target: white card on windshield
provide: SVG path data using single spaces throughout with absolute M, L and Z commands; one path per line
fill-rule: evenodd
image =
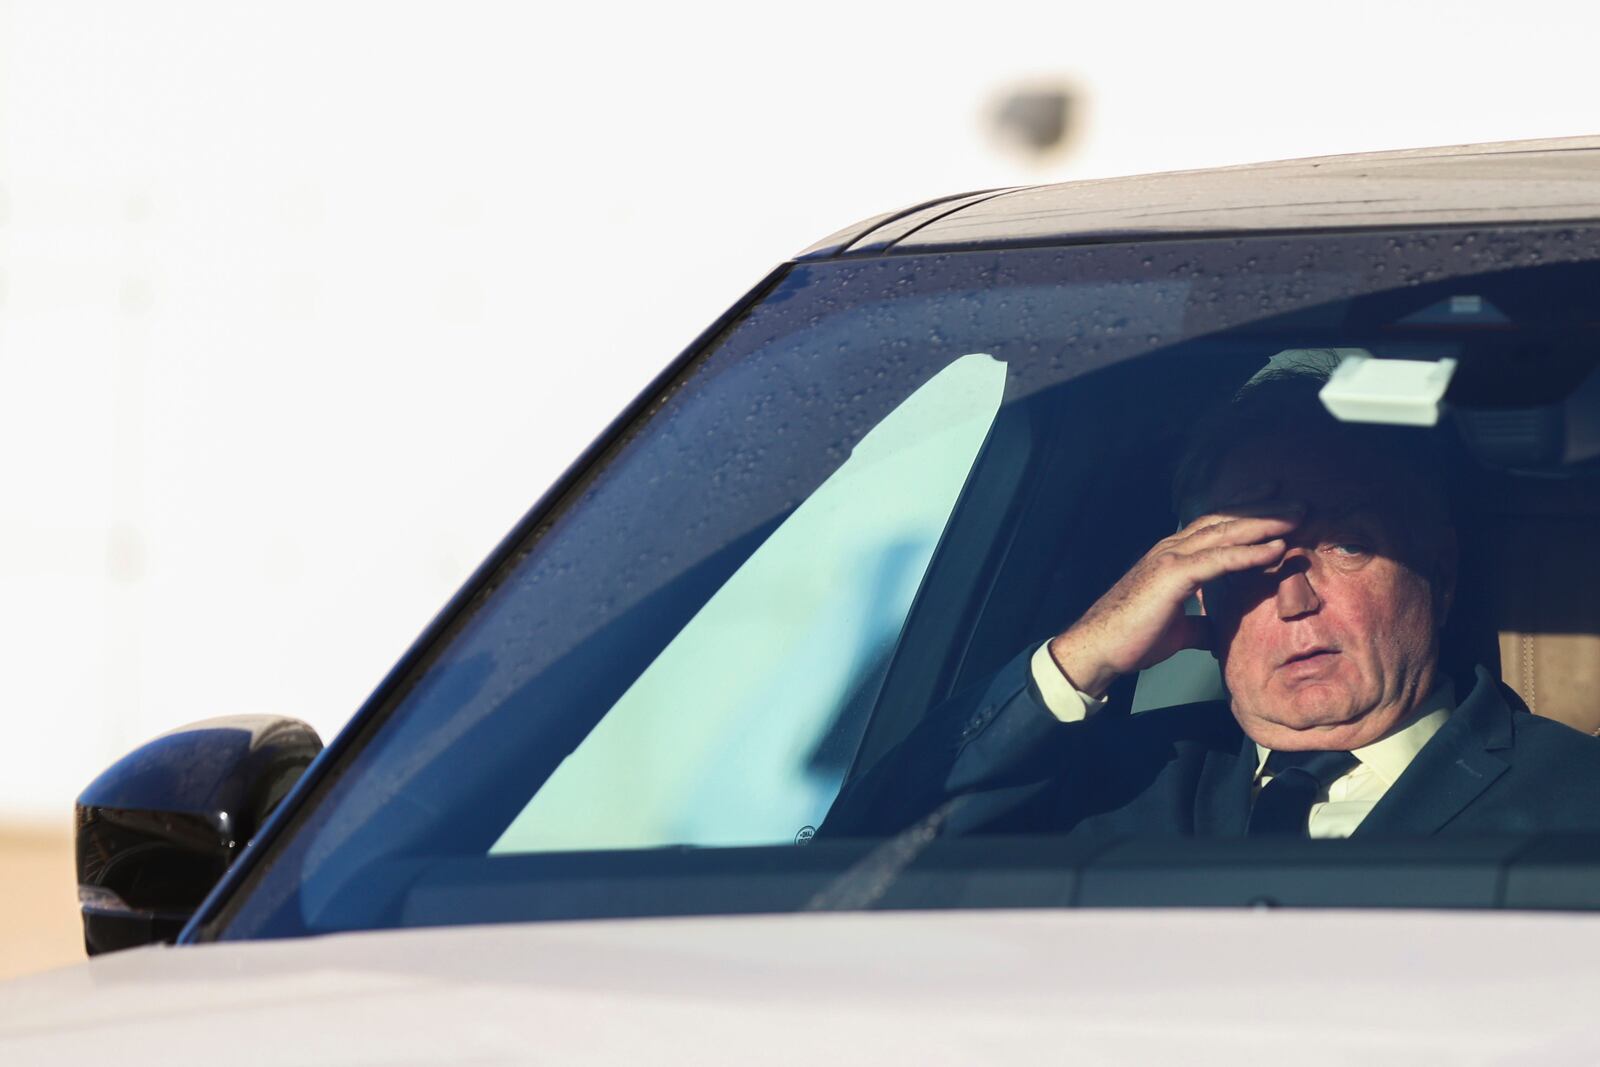
M 1346 355 L 1319 392 L 1326 409 L 1341 421 L 1410 426 L 1432 426 L 1437 423 L 1443 398 L 1456 365 L 1456 360 L 1448 358 L 1433 361 L 1378 359 L 1362 355 Z

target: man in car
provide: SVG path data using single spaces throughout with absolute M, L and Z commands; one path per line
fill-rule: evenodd
M 1435 453 L 1420 431 L 1338 423 L 1319 404 L 1320 376 L 1279 371 L 1250 383 L 1226 409 L 1203 421 L 1174 481 L 1181 528 L 1155 545 L 1071 627 L 1009 665 L 975 699 L 955 697 L 839 798 L 824 829 L 834 835 L 891 833 L 931 816 L 947 832 L 1072 832 L 1082 835 L 1406 835 L 1600 831 L 1600 741 L 1533 715 L 1481 665 L 1452 673 L 1440 645 L 1457 586 L 1457 538 Z M 1220 662 L 1229 698 L 1130 715 L 1105 706 L 1113 682 L 1186 648 L 1208 648 Z

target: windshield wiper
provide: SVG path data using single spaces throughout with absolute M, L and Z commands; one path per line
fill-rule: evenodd
M 800 910 L 805 911 L 860 910 L 869 908 L 880 900 L 890 888 L 927 848 L 939 838 L 951 816 L 972 799 L 964 794 L 948 800 L 917 822 L 874 848 L 835 879 L 812 896 Z

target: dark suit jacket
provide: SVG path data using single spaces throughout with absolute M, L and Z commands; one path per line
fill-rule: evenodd
M 1029 676 L 1029 654 L 1011 663 L 973 699 L 956 697 L 933 711 L 912 735 L 840 795 L 822 829 L 831 836 L 883 836 L 901 830 L 952 797 L 962 796 L 943 833 L 1061 833 L 1109 839 L 1131 836 L 1239 836 L 1245 831 L 1258 755 L 1224 701 L 1204 702 L 1128 715 L 1103 712 L 1079 723 L 1061 724 L 1044 706 Z M 1355 832 L 1359 837 L 1600 831 L 1600 740 L 1529 713 L 1519 699 L 1479 667 L 1475 686 Z

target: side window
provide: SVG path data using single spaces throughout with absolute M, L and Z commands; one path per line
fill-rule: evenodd
M 662 651 L 511 823 L 490 852 L 790 843 L 826 814 L 852 758 L 909 608 L 946 522 L 1002 401 L 1006 366 L 986 354 L 971 354 L 950 363 L 865 435 L 848 459 L 789 516 Z

